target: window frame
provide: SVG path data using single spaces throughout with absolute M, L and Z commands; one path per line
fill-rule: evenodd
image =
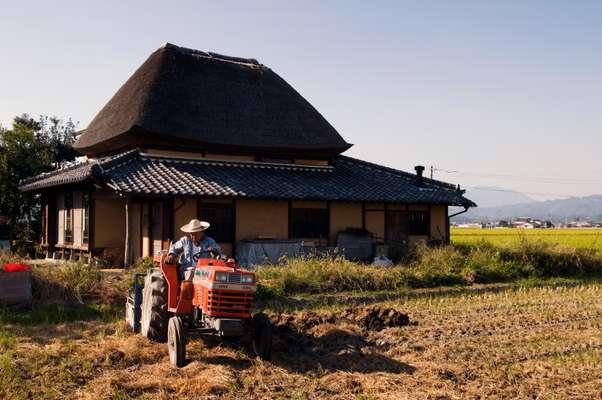
M 74 203 L 73 201 L 74 197 L 73 192 L 64 192 L 64 199 L 63 206 L 64 211 L 63 242 L 66 244 L 73 244 L 74 237 L 73 226 L 74 228 L 73 213 L 73 209 Z
M 431 221 L 430 210 L 408 210 L 408 234 L 412 236 L 426 236 L 430 237 L 431 233 Z
M 409 223 L 409 213 L 411 212 L 406 209 L 401 210 L 393 209 L 385 209 L 384 213 L 385 223 L 385 242 L 402 243 L 407 241 L 410 234 Z M 393 224 L 396 220 L 395 215 L 401 222 L 398 227 Z M 395 236 L 398 236 L 396 241 Z
M 212 238 L 218 243 L 235 243 L 235 206 L 234 202 L 225 203 L 221 202 L 213 202 L 210 200 L 199 200 L 197 207 L 197 219 L 208 222 L 212 225 L 206 230 L 206 235 Z M 207 214 L 213 212 L 216 213 L 208 217 Z M 226 214 L 227 216 L 223 218 Z
M 0 223 L 0 240 L 6 241 L 4 240 L 10 240 L 10 227 L 8 224 L 4 224 Z
M 326 239 L 328 240 L 330 232 L 330 207 L 323 208 L 301 207 L 294 207 L 291 205 L 289 209 L 289 239 Z M 316 220 L 321 219 L 320 223 L 307 224 L 308 221 Z M 299 226 L 303 224 L 307 226 Z
M 81 228 L 82 230 L 81 235 L 82 245 L 89 245 L 90 239 L 90 192 L 82 192 L 81 199 Z

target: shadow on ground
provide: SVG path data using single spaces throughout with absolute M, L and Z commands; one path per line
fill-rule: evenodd
M 381 372 L 413 374 L 416 370 L 413 366 L 378 353 L 376 348 L 366 341 L 363 334 L 349 330 L 333 327 L 328 328 L 324 334 L 316 336 L 299 331 L 286 326 L 276 327 L 273 346 L 273 361 L 292 372 L 329 371 L 335 371 L 340 370 L 345 371 L 366 373 Z
M 366 373 L 380 372 L 412 374 L 417 370 L 413 366 L 386 356 L 377 352 L 386 350 L 367 341 L 364 337 L 365 333 L 339 328 L 333 325 L 327 327 L 324 334 L 318 335 L 311 334 L 287 325 L 274 326 L 272 357 L 269 361 L 291 372 L 302 373 L 326 371 L 342 371 Z M 252 365 L 252 361 L 248 359 L 219 355 L 202 356 L 202 361 L 206 363 L 224 365 L 240 370 L 247 369 Z M 248 340 L 228 342 L 215 338 L 207 337 L 202 339 L 205 347 L 210 350 L 219 346 L 237 351 L 244 350 L 247 355 L 252 355 Z

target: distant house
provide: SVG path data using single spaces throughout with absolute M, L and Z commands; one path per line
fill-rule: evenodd
M 510 226 L 514 228 L 531 229 L 535 228 L 536 227 L 536 223 L 533 218 L 525 217 L 520 217 L 513 220 L 510 224 Z
M 568 223 L 566 225 L 567 228 L 590 228 L 594 227 L 594 224 L 588 221 L 575 220 Z
M 515 228 L 534 229 L 547 229 L 556 227 L 551 221 L 528 217 L 518 217 L 508 225 Z M 508 224 L 508 222 L 504 221 L 500 221 L 500 225 L 502 222 Z
M 480 223 L 464 223 L 456 225 L 456 227 L 461 228 L 466 228 L 479 229 L 483 228 L 483 225 Z
M 151 255 L 168 247 L 170 242 L 180 236 L 179 227 L 192 218 L 207 219 L 212 225 L 207 234 L 215 238 L 228 254 L 233 254 L 238 243 L 250 240 L 277 240 L 306 241 L 318 246 L 336 246 L 338 232 L 348 229 L 366 229 L 378 243 L 398 243 L 408 240 L 449 240 L 448 206 L 475 207 L 456 186 L 423 177 L 421 168 L 409 173 L 342 155 L 351 145 L 293 88 L 272 70 L 255 60 L 221 55 L 166 44 L 154 52 L 100 111 L 86 129 L 80 133 L 74 147 L 87 157 L 86 162 L 27 179 L 21 183 L 20 190 L 41 192 L 43 229 L 42 246 L 50 252 L 58 252 L 67 256 L 91 253 L 128 265 L 140 257 Z

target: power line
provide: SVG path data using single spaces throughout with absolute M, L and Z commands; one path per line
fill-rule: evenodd
M 537 183 L 564 184 L 595 184 L 599 183 L 602 184 L 602 180 L 586 179 L 561 178 L 543 177 L 524 176 L 505 174 L 493 174 L 481 173 L 467 172 L 456 170 L 448 170 L 440 168 L 433 168 L 434 171 L 447 173 L 450 174 L 456 174 L 470 176 L 495 177 L 518 180 L 520 180 Z
M 500 189 L 492 188 L 485 188 L 477 186 L 464 186 L 464 188 L 476 190 L 488 191 L 503 192 L 523 194 L 527 195 L 540 196 L 550 196 L 570 198 L 571 197 L 575 197 L 574 195 L 570 195 L 554 193 L 529 192 L 525 192 L 513 190 Z

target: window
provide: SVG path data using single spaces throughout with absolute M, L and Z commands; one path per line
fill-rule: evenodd
M 153 201 L 150 206 L 151 212 L 151 226 L 152 248 L 152 255 L 158 254 L 163 248 L 163 201 Z
M 0 240 L 9 240 L 9 225 L 5 224 L 0 224 Z
M 409 211 L 408 217 L 409 223 L 409 235 L 430 235 L 430 216 L 428 211 Z
M 41 217 L 41 244 L 44 245 L 48 244 L 48 234 L 47 230 L 48 226 L 48 202 L 46 197 L 42 195 Z M 1 236 L 0 240 L 2 240 Z
M 229 243 L 234 241 L 234 213 L 232 204 L 224 203 L 218 203 L 214 204 L 201 202 L 199 205 L 199 219 L 210 223 L 211 225 L 206 232 L 207 236 L 212 238 L 219 243 Z
M 64 243 L 72 243 L 73 241 L 73 192 L 67 192 L 64 196 Z
M 408 230 L 408 212 L 401 210 L 387 210 L 385 216 L 386 219 L 385 224 L 385 238 L 387 242 L 399 243 L 403 243 L 407 240 Z
M 329 209 L 307 208 L 291 208 L 290 231 L 289 238 L 324 238 L 328 237 L 329 225 Z
M 89 193 L 84 192 L 82 195 L 82 214 L 81 212 L 82 218 L 82 244 L 89 244 L 89 222 L 90 202 Z

